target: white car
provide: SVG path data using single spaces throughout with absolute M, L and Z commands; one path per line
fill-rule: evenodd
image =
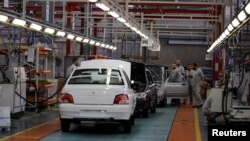
M 163 106 L 165 105 L 165 102 L 167 98 L 173 99 L 177 99 L 185 97 L 188 97 L 188 93 L 189 93 L 188 89 L 188 85 L 186 80 L 182 73 L 178 71 L 174 71 L 176 72 L 172 72 L 170 76 L 169 76 L 165 82 L 166 83 L 163 83 L 158 91 L 157 96 L 158 94 L 158 100 L 162 102 L 163 103 L 159 103 Z
M 130 82 L 128 77 L 122 66 L 117 64 L 121 61 L 115 60 L 92 60 L 90 61 L 83 61 L 80 66 L 72 72 L 63 89 L 61 95 L 59 99 L 59 108 L 61 124 L 61 129 L 66 132 L 70 130 L 70 125 L 72 121 L 103 121 L 120 122 L 123 126 L 124 132 L 129 133 L 131 132 L 131 127 L 134 123 L 134 112 L 136 104 L 136 97 L 133 91 L 130 86 Z M 121 62 L 128 63 L 123 61 Z

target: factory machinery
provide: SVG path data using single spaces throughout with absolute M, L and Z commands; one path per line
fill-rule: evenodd
M 242 62 L 234 68 L 233 67 L 229 68 L 225 74 L 224 88 L 212 88 L 211 91 L 211 96 L 213 100 L 211 107 L 211 111 L 214 112 L 218 113 L 222 113 L 225 123 L 230 124 L 235 124 L 250 123 L 250 62 L 249 58 L 250 53 L 245 53 L 243 57 L 243 59 L 239 60 Z

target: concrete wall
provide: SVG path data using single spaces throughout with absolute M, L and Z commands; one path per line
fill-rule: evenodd
M 148 62 L 159 64 L 170 67 L 171 64 L 176 62 L 175 61 L 176 59 L 180 59 L 182 63 L 183 66 L 185 66 L 189 63 L 193 63 L 194 62 L 198 64 L 200 66 L 205 66 L 205 56 L 207 48 L 206 46 L 192 45 L 172 45 L 162 44 L 161 47 L 161 51 L 159 52 L 160 58 L 157 60 L 151 60 Z M 154 55 L 156 53 L 149 53 Z

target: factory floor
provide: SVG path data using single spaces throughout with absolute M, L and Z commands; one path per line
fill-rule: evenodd
M 60 121 L 58 118 L 58 110 L 56 106 L 48 108 L 39 113 L 33 112 L 25 112 L 23 116 L 19 119 L 12 119 L 12 125 L 10 131 L 0 131 L 0 141 L 38 141 L 36 140 L 45 141 L 105 141 L 207 141 L 206 120 L 205 120 L 200 108 L 194 108 L 190 105 L 172 106 L 168 105 L 163 108 L 158 108 L 156 114 L 150 114 L 149 118 L 137 117 L 131 133 L 127 134 L 123 133 L 121 128 L 118 124 L 102 123 L 95 124 L 93 123 L 84 123 L 81 125 L 75 125 L 71 126 L 71 131 L 67 133 L 60 131 Z

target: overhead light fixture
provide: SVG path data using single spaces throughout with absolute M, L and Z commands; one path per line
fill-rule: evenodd
M 110 45 L 109 49 L 113 49 L 115 47 L 111 46 Z
M 89 44 L 92 45 L 96 44 L 95 43 L 95 41 L 94 40 L 90 40 Z
M 136 27 L 132 27 L 130 28 L 134 31 L 137 31 L 137 28 Z
M 227 37 L 230 33 L 228 29 L 225 29 L 225 32 L 224 32 Z
M 238 15 L 237 18 L 238 16 L 239 21 L 244 21 L 247 17 L 246 13 L 242 10 Z
M 117 19 L 119 21 L 128 27 L 132 30 L 136 32 L 138 34 L 146 39 L 150 39 L 156 43 L 159 44 L 159 40 L 158 38 L 157 40 L 155 36 L 146 36 L 149 35 L 150 31 L 144 27 L 143 28 L 143 23 L 142 25 L 139 23 L 137 21 L 134 17 L 132 17 L 129 15 L 124 16 L 125 11 L 123 10 L 124 8 L 120 6 L 121 5 L 114 0 L 99 0 L 95 3 L 96 7 L 97 7 L 101 9 Z M 158 49 L 157 51 L 159 51 Z
M 102 3 L 96 3 L 95 5 L 104 11 L 109 11 L 111 9 L 109 7 Z
M 42 30 L 42 26 L 41 26 L 37 24 L 33 23 L 28 27 L 30 28 L 37 31 L 41 31 Z
M 248 13 L 246 14 L 250 14 L 250 1 L 245 8 L 245 11 Z
M 84 39 L 81 37 L 76 37 L 75 40 L 79 42 L 80 42 Z
M 97 0 L 87 0 L 90 2 L 97 2 Z
M 89 39 L 85 38 L 83 41 L 83 43 L 88 43 L 89 41 Z
M 105 48 L 109 48 L 110 46 L 111 45 L 106 45 Z
M 109 14 L 115 18 L 118 18 L 120 16 L 114 11 L 108 11 L 108 15 Z
M 65 32 L 59 31 L 56 33 L 56 36 L 64 37 L 66 34 Z
M 236 18 L 232 21 L 232 25 L 235 27 L 237 27 L 240 23 L 238 19 Z
M 226 37 L 226 35 L 224 31 L 221 36 L 222 36 L 223 39 L 227 38 Z
M 12 22 L 12 24 L 19 26 L 23 26 L 24 27 L 26 23 L 26 21 L 19 19 L 14 19 Z
M 131 28 L 131 23 L 130 25 L 127 21 L 126 23 L 124 23 L 127 27 Z
M 117 50 L 117 47 L 114 47 L 113 50 Z
M 223 39 L 222 35 L 218 38 L 222 41 L 223 41 L 224 37 Z
M 68 34 L 67 37 L 67 39 L 72 40 L 76 37 L 75 36 L 71 34 Z
M 10 14 L 4 11 L 3 10 L 0 14 L 0 23 L 4 23 L 4 22 L 8 23 L 8 26 L 17 26 L 20 28 L 32 31 L 36 30 L 37 31 L 42 31 L 41 34 L 50 34 L 53 36 L 63 37 L 64 39 L 66 38 L 74 41 L 75 38 L 75 42 L 76 41 L 88 43 L 89 41 L 89 39 L 85 38 L 83 40 L 83 36 L 80 35 L 76 37 L 74 31 L 69 29 L 65 32 L 58 27 L 48 24 L 47 23 L 42 21 L 38 21 L 28 16 L 23 17 L 26 19 L 20 19 L 15 17 L 21 16 L 18 14 L 14 14 L 16 13 Z M 97 46 L 101 46 L 99 45 L 106 46 L 106 44 L 102 43 L 102 41 L 98 42 L 100 41 L 91 40 L 90 43 L 90 44 L 94 44 Z M 5 14 L 7 15 L 9 16 L 5 16 Z
M 99 46 L 98 47 L 102 44 L 100 42 L 96 42 L 95 45 L 95 46 Z
M 127 22 L 126 21 L 124 18 L 120 17 L 118 17 L 117 20 L 123 23 Z
M 105 47 L 107 45 L 103 43 L 102 42 L 101 47 Z
M 227 28 L 230 32 L 235 28 L 231 25 L 233 24 L 229 24 Z
M 3 22 L 7 22 L 8 18 L 8 17 L 4 15 L 0 15 L 0 21 Z
M 51 28 L 45 28 L 44 32 L 50 34 L 54 34 L 55 30 Z

